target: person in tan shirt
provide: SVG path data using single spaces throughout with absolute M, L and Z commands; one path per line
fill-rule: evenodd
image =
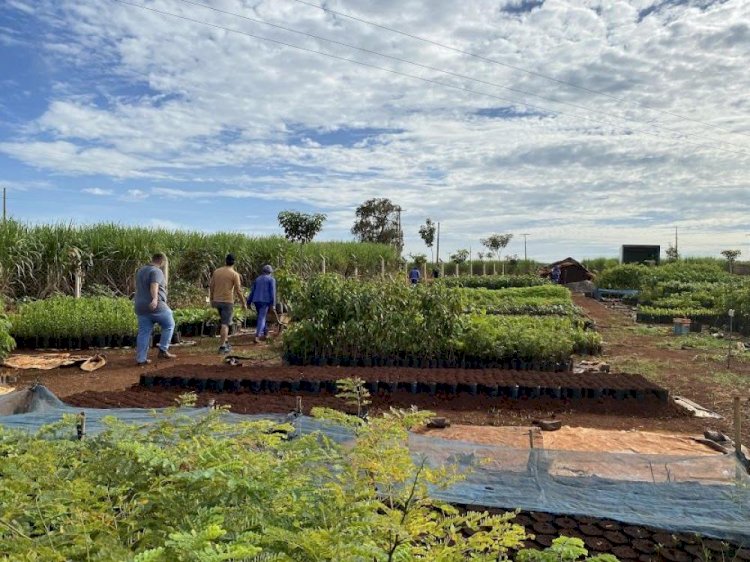
M 229 329 L 232 321 L 235 295 L 242 304 L 243 309 L 247 308 L 242 291 L 240 274 L 234 270 L 235 257 L 231 254 L 227 254 L 225 262 L 226 266 L 215 270 L 210 281 L 209 294 L 211 305 L 219 312 L 221 324 L 220 331 L 220 342 L 219 353 L 227 353 L 232 349 L 228 342 Z

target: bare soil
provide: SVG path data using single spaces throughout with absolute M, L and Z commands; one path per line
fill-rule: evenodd
M 683 396 L 724 417 L 721 421 L 705 420 L 705 425 L 732 435 L 733 423 L 733 396 L 742 396 L 742 441 L 747 445 L 750 441 L 750 355 L 734 357 L 727 368 L 725 352 L 714 353 L 692 348 L 671 348 L 676 337 L 669 333 L 669 327 L 649 327 L 645 324 L 636 324 L 626 309 L 603 304 L 593 299 L 575 295 L 574 300 L 594 321 L 604 340 L 604 360 L 611 363 L 615 371 L 619 369 L 637 372 L 676 395 Z

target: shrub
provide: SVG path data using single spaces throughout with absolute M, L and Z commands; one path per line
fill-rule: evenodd
M 441 284 L 451 287 L 480 288 L 495 289 L 504 289 L 514 287 L 530 287 L 550 284 L 549 280 L 533 274 L 525 275 L 490 275 L 486 276 L 446 277 L 441 280 Z
M 12 315 L 12 332 L 15 337 L 32 338 L 82 338 L 102 336 L 131 336 L 137 332 L 137 323 L 132 302 L 124 298 L 90 297 L 78 299 L 63 296 L 36 301 L 21 305 L 17 314 Z
M 523 528 L 511 522 L 514 514 L 458 513 L 456 509 L 429 496 L 431 487 L 442 488 L 461 478 L 451 466 L 433 468 L 410 454 L 407 429 L 423 424 L 430 412 L 399 412 L 367 422 L 337 413 L 355 432 L 347 446 L 339 446 L 315 433 L 289 438 L 293 427 L 264 421 L 225 424 L 219 409 L 197 419 L 176 408 L 158 416 L 152 425 L 136 426 L 109 419 L 105 432 L 76 441 L 73 415 L 32 435 L 0 429 L 0 470 L 4 484 L 0 489 L 0 550 L 8 560 L 132 560 L 140 562 L 244 560 L 353 561 L 437 560 L 451 562 L 507 559 L 510 550 L 520 548 L 526 536 Z
M 12 325 L 8 317 L 4 312 L 5 308 L 4 303 L 0 298 L 0 361 L 4 360 L 16 347 L 16 342 L 10 334 L 12 327 Z

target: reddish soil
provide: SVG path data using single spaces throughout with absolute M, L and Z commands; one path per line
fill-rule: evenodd
M 400 391 L 392 394 L 382 393 L 372 397 L 371 411 L 375 413 L 386 411 L 391 407 L 407 408 L 413 405 L 450 419 L 454 423 L 477 425 L 529 425 L 532 420 L 542 418 L 558 418 L 566 425 L 612 429 L 657 429 L 683 432 L 688 431 L 699 432 L 703 424 L 698 425 L 681 410 L 653 399 L 643 401 L 606 399 L 569 401 L 547 398 L 513 400 L 486 396 L 452 395 L 437 393 L 433 396 L 426 394 L 413 394 Z M 329 393 L 311 394 L 282 390 L 271 393 L 266 392 L 254 393 L 243 390 L 238 392 L 202 392 L 198 394 L 198 405 L 206 405 L 212 400 L 219 405 L 229 405 L 233 412 L 248 414 L 273 412 L 287 413 L 296 409 L 296 396 L 302 396 L 304 413 L 308 413 L 312 407 L 321 406 L 346 409 L 345 402 Z M 66 397 L 66 402 L 79 407 L 162 407 L 174 405 L 177 397 L 188 391 L 177 388 L 159 388 L 147 389 L 136 385 L 129 389 L 114 391 L 88 391 Z
M 638 327 L 644 328 L 648 324 L 637 324 L 625 310 L 603 304 L 593 299 L 575 295 L 574 303 L 583 308 L 587 315 L 593 319 L 604 340 L 604 360 L 616 364 L 623 361 L 650 366 L 652 372 L 643 374 L 657 384 L 669 390 L 671 394 L 683 396 L 723 416 L 723 420 L 705 420 L 705 426 L 720 430 L 732 436 L 733 396 L 743 397 L 743 411 L 742 439 L 745 444 L 750 443 L 750 367 L 750 361 L 733 360 L 730 368 L 726 367 L 724 356 L 712 357 L 710 353 L 694 349 L 673 349 L 663 347 L 674 337 L 669 335 L 639 333 Z

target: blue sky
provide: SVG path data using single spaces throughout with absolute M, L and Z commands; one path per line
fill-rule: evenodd
M 332 0 L 326 6 L 480 55 L 481 59 L 379 29 L 290 0 L 127 0 L 172 16 L 108 0 L 5 0 L 0 6 L 0 185 L 7 187 L 10 214 L 25 221 L 115 222 L 207 230 L 236 230 L 259 235 L 279 232 L 275 216 L 284 209 L 324 212 L 330 216 L 321 239 L 348 239 L 355 206 L 369 197 L 389 197 L 403 206 L 408 252 L 424 252 L 416 231 L 427 215 L 442 222 L 443 251 L 472 246 L 492 232 L 529 233 L 529 254 L 540 259 L 617 254 L 622 243 L 669 243 L 676 225 L 686 253 L 715 254 L 728 247 L 750 250 L 750 73 L 750 4 L 744 0 L 688 1 L 436 0 Z M 254 34 L 340 57 L 331 58 L 247 36 Z M 359 51 L 311 36 L 333 39 L 388 56 Z M 308 33 L 304 36 L 258 23 L 257 19 Z M 523 253 L 522 237 L 516 235 L 509 252 Z M 342 57 L 389 69 L 392 73 L 343 61 Z

